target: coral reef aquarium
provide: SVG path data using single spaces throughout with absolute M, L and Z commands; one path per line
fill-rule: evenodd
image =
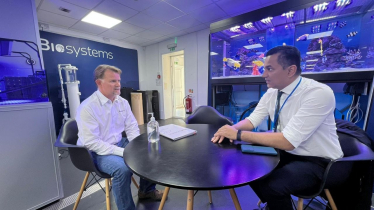
M 221 30 L 210 34 L 210 71 L 212 79 L 247 77 L 258 77 L 262 75 L 264 67 L 264 59 L 268 50 L 278 45 L 293 45 L 300 50 L 302 59 L 301 66 L 303 74 L 315 74 L 339 72 L 374 71 L 374 0 L 336 0 L 313 5 L 295 11 L 291 11 L 272 17 L 265 18 Z
M 34 42 L 14 39 L 0 38 L 0 105 L 10 105 L 34 103 L 41 102 L 45 102 L 49 101 L 48 94 L 46 77 L 45 72 L 42 67 L 41 62 L 38 45 Z

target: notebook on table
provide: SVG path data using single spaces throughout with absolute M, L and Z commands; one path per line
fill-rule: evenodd
M 159 129 L 160 135 L 175 141 L 186 137 L 189 136 L 193 135 L 197 133 L 197 131 L 192 129 L 180 126 L 173 124 L 168 124 L 170 125 L 160 126 Z
M 259 154 L 270 155 L 277 155 L 277 151 L 274 148 L 270 147 L 263 146 L 245 145 L 241 145 L 241 149 L 243 153 Z

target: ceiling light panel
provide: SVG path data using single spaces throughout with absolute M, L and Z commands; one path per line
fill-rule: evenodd
M 111 28 L 116 25 L 122 22 L 122 21 L 96 12 L 94 11 L 92 11 L 85 17 L 81 20 L 84 22 L 90 23 L 96 25 L 107 28 Z

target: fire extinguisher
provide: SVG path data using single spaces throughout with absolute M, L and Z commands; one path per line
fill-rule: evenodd
M 185 102 L 184 104 L 186 112 L 186 114 L 191 114 L 192 112 L 192 96 L 188 95 L 184 98 L 184 102 Z

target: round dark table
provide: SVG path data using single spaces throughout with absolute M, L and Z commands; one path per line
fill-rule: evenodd
M 123 157 L 126 164 L 134 173 L 143 178 L 158 184 L 166 186 L 163 199 L 159 209 L 162 209 L 170 187 L 184 189 L 188 189 L 188 196 L 187 209 L 192 209 L 193 203 L 193 190 L 209 190 L 230 189 L 230 193 L 233 199 L 236 209 L 240 209 L 240 205 L 237 199 L 234 189 L 236 187 L 242 186 L 267 174 L 275 168 L 279 161 L 278 156 L 272 156 L 249 154 L 244 154 L 241 152 L 240 145 L 227 143 L 219 144 L 213 144 L 210 140 L 219 127 L 213 125 L 201 124 L 187 124 L 182 126 L 197 130 L 197 134 L 176 141 L 160 136 L 160 141 L 157 143 L 148 143 L 146 133 L 139 136 L 129 143 L 125 148 Z

